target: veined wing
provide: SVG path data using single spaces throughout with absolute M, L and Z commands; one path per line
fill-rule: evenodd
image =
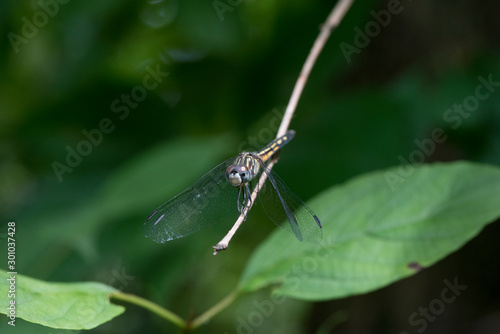
M 278 226 L 294 234 L 300 242 L 303 240 L 314 243 L 319 243 L 322 238 L 322 226 L 319 219 L 309 207 L 295 194 L 289 189 L 275 172 L 271 170 L 259 159 L 263 172 L 267 173 L 268 178 L 264 187 L 259 194 L 262 204 L 268 217 Z
M 235 162 L 236 156 L 221 163 L 203 176 L 191 186 L 153 211 L 146 220 L 144 226 L 144 234 L 148 237 L 152 238 L 155 242 L 162 243 L 188 235 L 213 224 L 230 220 L 235 220 L 239 214 L 237 207 L 238 190 L 231 186 L 226 179 L 225 172 L 227 167 Z

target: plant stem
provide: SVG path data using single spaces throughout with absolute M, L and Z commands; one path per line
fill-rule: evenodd
M 226 235 L 217 245 L 213 247 L 214 251 L 213 255 L 217 255 L 221 250 L 227 250 L 228 244 L 236 232 L 239 227 L 243 222 L 246 218 L 249 211 L 252 207 L 255 202 L 260 189 L 262 189 L 267 178 L 267 173 L 263 172 L 260 177 L 259 182 L 252 192 L 250 200 L 243 210 L 235 223 L 230 231 Z M 275 164 L 275 160 L 270 160 L 272 161 L 266 165 L 270 170 L 273 166 Z
M 320 33 L 316 39 L 310 51 L 296 82 L 276 136 L 278 138 L 284 135 L 287 131 L 301 95 L 313 67 L 318 57 L 332 32 L 340 23 L 348 10 L 352 4 L 354 0 L 339 0 L 334 7 L 321 28 Z M 227 249 L 229 242 L 239 227 L 244 221 L 267 177 L 267 173 L 262 173 L 258 186 L 254 188 L 251 200 L 238 217 L 232 228 L 220 242 L 214 248 L 214 255 L 216 255 L 221 251 Z M 272 168 L 274 163 L 272 162 L 267 165 L 269 172 Z M 277 162 L 276 158 L 273 162 Z
M 237 298 L 239 294 L 239 290 L 235 289 L 228 295 L 223 299 L 196 318 L 187 326 L 191 329 L 195 329 L 203 324 L 212 318 L 212 317 L 220 312 L 228 306 Z
M 305 62 L 295 85 L 277 134 L 277 138 L 283 135 L 287 132 L 290 123 L 301 95 L 310 73 L 316 61 L 331 33 L 340 23 L 348 10 L 352 4 L 354 0 L 339 0 L 329 15 L 326 21 L 321 28 L 320 33 L 316 39 Z
M 141 297 L 131 294 L 120 292 L 114 292 L 110 294 L 110 298 L 127 302 L 131 303 L 144 308 L 171 322 L 181 328 L 186 328 L 186 322 L 182 318 L 170 311 L 162 307 L 155 303 Z

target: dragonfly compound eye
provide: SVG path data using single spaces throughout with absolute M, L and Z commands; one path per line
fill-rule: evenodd
M 230 165 L 226 170 L 226 177 L 229 182 L 235 187 L 240 187 L 241 185 L 250 181 L 250 175 L 249 171 L 247 167 L 243 165 Z
M 241 177 L 237 169 L 238 166 L 236 165 L 230 165 L 226 170 L 226 177 L 230 184 L 235 187 L 239 187 L 242 183 Z

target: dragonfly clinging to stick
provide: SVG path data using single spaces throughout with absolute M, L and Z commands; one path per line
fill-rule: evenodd
M 322 226 L 320 220 L 306 204 L 286 186 L 276 173 L 265 164 L 275 157 L 277 152 L 295 137 L 295 131 L 291 130 L 284 135 L 274 140 L 262 149 L 256 152 L 244 152 L 221 163 L 202 177 L 191 186 L 153 211 L 146 220 L 144 227 L 145 235 L 160 243 L 183 237 L 195 232 L 203 228 L 220 222 L 233 221 L 240 215 L 245 221 L 249 208 L 253 205 L 251 193 L 257 186 L 257 176 L 265 172 L 268 182 L 258 190 L 258 196 L 268 216 L 277 225 L 292 232 L 299 241 L 305 240 L 316 243 L 322 239 Z M 226 248 L 229 241 L 237 228 L 214 248 L 217 252 Z

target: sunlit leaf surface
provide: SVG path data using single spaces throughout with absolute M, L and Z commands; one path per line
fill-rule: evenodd
M 496 167 L 465 162 L 425 165 L 417 167 L 404 166 L 360 176 L 342 185 L 329 189 L 310 202 L 310 206 L 322 221 L 324 228 L 324 239 L 320 245 L 299 243 L 284 233 L 275 233 L 255 251 L 240 282 L 241 289 L 251 291 L 272 284 L 280 284 L 276 292 L 297 298 L 311 300 L 325 300 L 372 291 L 404 277 L 414 274 L 420 268 L 429 266 L 457 249 L 480 232 L 483 227 L 500 216 L 500 169 Z
M 4 292 L 0 296 L 1 313 L 9 312 L 10 302 L 15 300 L 15 317 L 31 322 L 54 328 L 67 329 L 90 329 L 109 321 L 124 312 L 124 307 L 112 304 L 109 300 L 109 294 L 117 290 L 106 285 L 96 282 L 74 283 L 53 283 L 35 279 L 20 275 L 15 275 L 15 295 L 10 298 L 8 294 L 10 283 L 7 279 L 12 277 L 0 269 L 0 289 Z

